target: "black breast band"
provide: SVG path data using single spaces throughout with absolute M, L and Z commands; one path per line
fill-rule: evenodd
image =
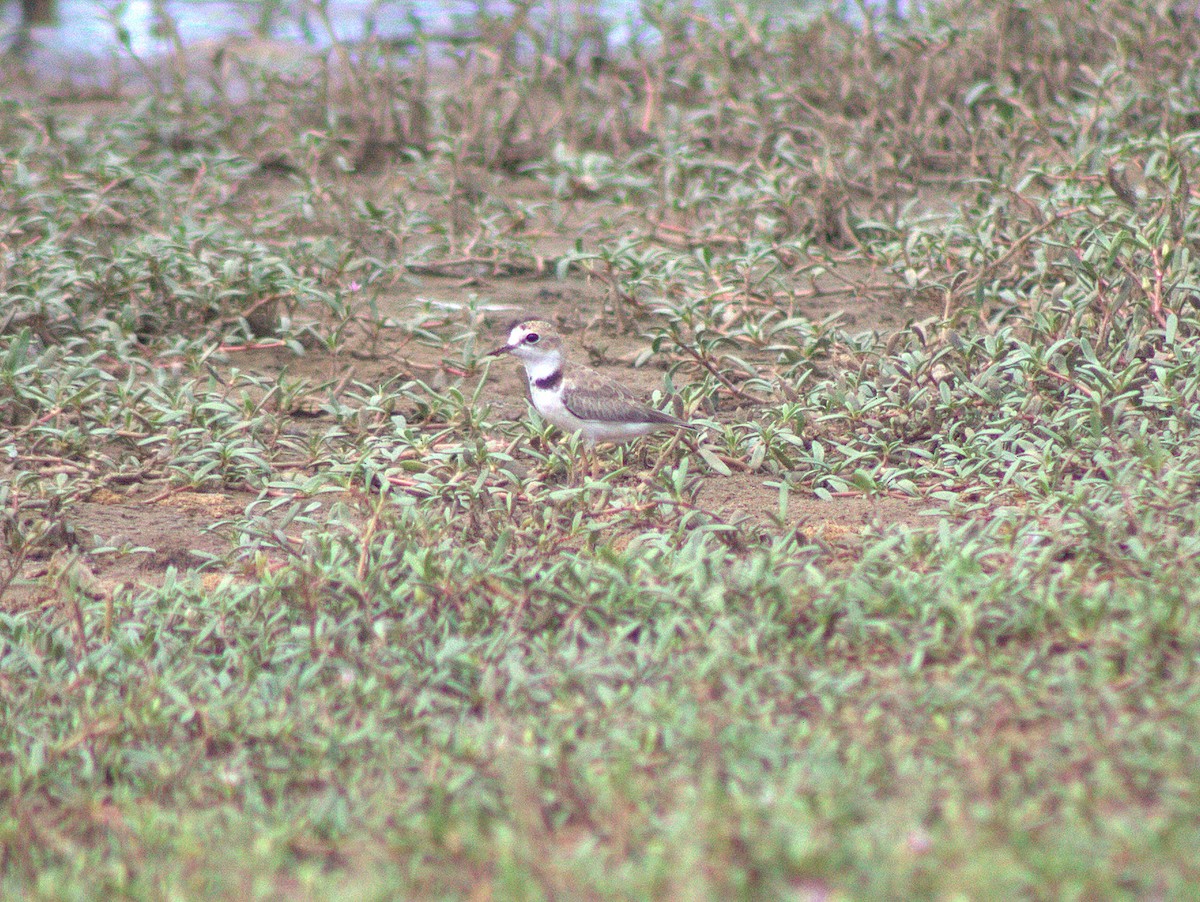
M 561 384 L 563 376 L 562 369 L 560 368 L 550 375 L 540 379 L 532 380 L 533 386 L 540 390 L 554 390 Z

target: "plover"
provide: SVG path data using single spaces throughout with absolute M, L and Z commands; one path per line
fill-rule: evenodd
M 567 359 L 562 336 L 552 324 L 538 319 L 515 324 L 510 333 L 506 344 L 491 351 L 487 356 L 513 355 L 523 363 L 528 379 L 532 404 L 546 420 L 565 432 L 579 433 L 589 448 L 599 442 L 620 442 L 667 428 L 693 428 L 683 420 L 645 405 L 626 387 L 606 375 Z

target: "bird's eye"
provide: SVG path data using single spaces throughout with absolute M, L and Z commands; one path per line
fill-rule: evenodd
M 524 339 L 524 343 L 535 344 L 539 341 L 540 337 L 537 333 L 528 333 Z

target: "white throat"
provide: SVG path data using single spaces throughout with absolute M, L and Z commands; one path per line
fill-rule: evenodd
M 550 377 L 562 367 L 562 354 L 558 351 L 554 351 L 532 358 L 526 358 L 523 362 L 528 378 L 532 382 Z

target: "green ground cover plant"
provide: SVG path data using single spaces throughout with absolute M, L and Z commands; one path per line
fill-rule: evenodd
M 986 5 L 938 1 L 905 17 L 654 2 L 630 44 L 611 47 L 594 16 L 544 17 L 535 3 L 467 38 L 333 43 L 320 53 L 247 40 L 142 61 L 113 89 L 85 94 L 6 62 L 0 138 L 0 889 L 4 898 L 1041 898 L 1186 898 L 1200 879 L 1200 271 L 1200 21 L 1166 3 L 1028 1 Z M 660 435 L 606 453 L 597 479 L 572 466 L 580 448 L 528 413 L 517 369 L 483 356 L 523 313 L 552 318 L 589 362 L 690 418 L 695 438 Z M 314 6 L 305 27 L 331 27 Z

